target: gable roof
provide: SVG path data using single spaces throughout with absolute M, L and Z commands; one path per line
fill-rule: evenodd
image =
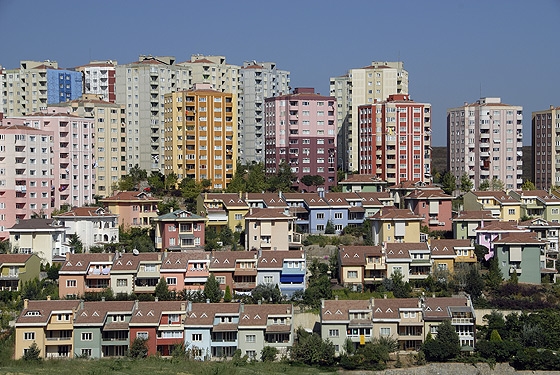
M 381 246 L 339 246 L 339 261 L 342 266 L 365 266 L 367 257 L 372 256 L 381 257 L 383 254 L 383 250 Z

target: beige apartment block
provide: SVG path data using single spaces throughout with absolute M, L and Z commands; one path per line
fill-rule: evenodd
M 342 164 L 345 170 L 352 171 L 359 170 L 359 137 L 358 106 L 386 100 L 393 94 L 408 94 L 408 71 L 404 69 L 403 61 L 393 62 L 385 62 L 373 61 L 371 65 L 360 68 L 350 69 L 346 75 L 330 78 L 330 96 L 335 96 L 337 104 L 338 156 L 344 159 Z
M 235 173 L 237 154 L 237 107 L 234 95 L 213 90 L 209 84 L 195 84 L 194 90 L 175 92 L 165 96 L 164 110 L 165 114 L 164 125 L 164 174 L 175 173 L 180 180 L 184 178 L 191 178 L 199 182 L 203 180 L 210 180 L 212 189 L 225 189 Z
M 66 108 L 71 114 L 90 119 L 95 123 L 94 136 L 94 159 L 92 165 L 96 172 L 95 194 L 101 197 L 107 197 L 116 192 L 114 188 L 120 179 L 127 174 L 126 153 L 127 141 L 125 106 L 105 101 L 101 99 L 98 95 L 90 94 L 85 94 L 79 99 L 62 104 L 54 105 L 52 107 Z

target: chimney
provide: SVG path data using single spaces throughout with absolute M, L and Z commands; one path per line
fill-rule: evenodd
M 137 310 L 139 307 L 139 300 L 135 300 L 134 303 L 134 310 Z
M 28 307 L 29 299 L 24 299 L 24 309 L 27 309 Z
M 181 311 L 186 311 L 186 304 L 183 302 L 181 302 L 180 307 Z
M 335 300 L 338 301 L 339 297 L 338 295 L 335 295 Z
M 210 303 L 210 299 L 207 298 L 206 301 L 207 305 L 208 304 Z
M 84 309 L 84 300 L 82 299 L 80 300 L 79 309 L 82 310 Z
M 240 304 L 240 313 L 244 313 L 244 304 L 242 301 Z
M 370 305 L 372 309 L 375 305 L 375 299 L 376 298 L 372 297 L 370 299 Z
M 260 304 L 261 306 L 262 302 L 259 298 L 258 303 L 259 306 Z
M 51 296 L 49 294 L 47 297 L 47 301 L 50 301 L 51 300 Z
M 325 300 L 323 299 L 321 299 L 321 307 L 322 309 L 325 308 Z
M 385 292 L 383 295 L 384 300 L 385 299 L 387 299 L 387 295 Z
M 187 301 L 187 312 L 191 312 L 192 310 L 192 301 L 188 300 L 190 301 Z
M 101 302 L 105 302 L 105 300 L 106 300 L 104 296 L 103 296 L 101 300 L 103 301 Z
M 435 293 L 432 293 L 432 298 L 436 298 L 436 297 Z

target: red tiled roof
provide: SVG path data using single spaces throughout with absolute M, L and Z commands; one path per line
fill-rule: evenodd
M 160 199 L 154 198 L 150 196 L 144 192 L 132 191 L 121 191 L 116 194 L 110 197 L 105 198 L 100 200 L 102 202 L 125 201 L 145 201 L 158 202 L 162 200 Z
M 80 302 L 76 300 L 42 300 L 40 301 L 28 301 L 28 307 L 23 310 L 16 321 L 16 326 L 19 324 L 32 324 L 43 325 L 47 323 L 53 311 L 77 311 Z M 26 314 L 30 311 L 30 315 Z M 36 312 L 40 315 L 35 315 Z
M 31 258 L 32 254 L 0 254 L 0 265 L 9 263 L 12 264 L 24 264 Z
M 116 217 L 117 215 L 112 214 L 107 210 L 100 207 L 74 207 L 71 211 L 60 214 L 55 217 L 85 217 L 114 216 Z
M 342 266 L 361 266 L 366 264 L 366 257 L 371 256 L 376 256 L 381 257 L 383 253 L 381 246 L 339 246 L 339 254 L 340 262 Z

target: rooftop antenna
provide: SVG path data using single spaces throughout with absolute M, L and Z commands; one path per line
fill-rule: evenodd
M 479 98 L 482 98 L 482 85 L 480 81 L 479 86 Z

